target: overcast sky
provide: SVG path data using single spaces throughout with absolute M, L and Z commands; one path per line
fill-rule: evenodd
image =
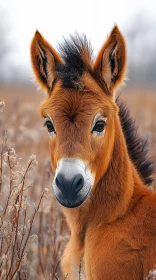
M 8 21 L 8 25 L 10 40 L 13 44 L 14 54 L 12 58 L 17 64 L 24 64 L 28 66 L 30 65 L 29 49 L 31 40 L 37 28 L 51 44 L 56 47 L 58 42 L 62 41 L 62 37 L 74 32 L 76 30 L 85 33 L 92 43 L 92 45 L 96 53 L 106 38 L 114 24 L 117 23 L 122 32 L 132 24 L 132 20 L 139 14 L 156 21 L 156 0 L 106 0 L 79 0 L 77 1 L 71 0 L 5 0 L 5 1 L 1 0 L 0 7 L 4 16 L 4 20 Z

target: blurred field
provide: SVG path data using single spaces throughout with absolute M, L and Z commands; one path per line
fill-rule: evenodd
M 4 113 L 0 114 L 0 143 L 6 128 L 7 132 L 7 143 L 5 147 L 5 152 L 9 146 L 14 148 L 19 158 L 22 165 L 26 166 L 29 156 L 33 154 L 37 156 L 38 165 L 32 173 L 28 175 L 29 183 L 34 186 L 27 191 L 27 197 L 29 197 L 31 207 L 27 213 L 31 216 L 34 210 L 31 204 L 37 203 L 44 188 L 49 188 L 48 198 L 41 204 L 41 208 L 32 227 L 32 234 L 38 234 L 39 243 L 31 242 L 27 245 L 28 254 L 27 259 L 17 274 L 16 278 L 7 278 L 10 279 L 63 279 L 60 275 L 58 266 L 60 258 L 68 236 L 64 218 L 61 215 L 52 195 L 51 188 L 52 176 L 50 168 L 48 146 L 48 135 L 45 127 L 43 127 L 43 120 L 40 116 L 37 110 L 38 106 L 45 97 L 44 94 L 38 91 L 34 88 L 0 88 L 0 101 L 5 100 L 5 108 Z M 156 92 L 152 91 L 127 90 L 123 88 L 120 96 L 126 101 L 131 113 L 139 127 L 139 132 L 143 135 L 148 138 L 149 148 L 149 155 L 156 161 Z M 5 177 L 6 182 L 3 189 L 7 188 L 9 174 L 6 170 Z M 4 192 L 0 200 L 0 204 L 5 196 Z M 58 278 L 54 277 L 55 272 Z M 0 279 L 8 279 L 4 277 Z M 155 183 L 152 187 L 155 188 Z
M 123 92 L 121 96 L 126 102 L 126 103 L 130 110 L 132 118 L 136 121 L 136 124 L 138 128 L 139 133 L 148 140 L 148 144 L 149 156 L 153 158 L 153 159 L 156 164 L 156 90 L 151 91 L 138 90 L 131 89 L 129 90 L 123 90 Z
M 40 116 L 37 110 L 39 105 L 44 98 L 44 94 L 40 92 L 35 89 L 25 88 L 0 88 L 0 99 L 5 101 L 6 106 L 5 107 L 5 111 L 3 115 L 3 122 L 8 132 L 8 136 L 9 140 L 11 146 L 13 146 L 18 154 L 20 153 L 20 157 L 24 158 L 31 154 L 37 154 L 38 159 L 40 158 L 46 160 L 48 157 L 48 139 L 47 135 L 46 130 L 43 126 L 43 121 Z

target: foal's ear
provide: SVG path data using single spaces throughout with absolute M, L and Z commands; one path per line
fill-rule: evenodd
M 126 47 L 124 38 L 119 30 L 117 26 L 116 25 L 113 29 L 106 42 L 101 49 L 93 65 L 93 68 L 96 73 L 100 74 L 102 78 L 106 83 L 109 91 L 111 92 L 120 84 L 121 84 L 124 79 L 124 77 L 126 66 Z
M 62 59 L 49 43 L 48 43 L 38 31 L 37 30 L 32 41 L 30 50 L 31 54 L 31 60 L 33 69 L 37 80 L 41 87 L 47 90 L 48 94 L 50 95 L 56 76 L 55 68 L 57 63 L 62 63 Z

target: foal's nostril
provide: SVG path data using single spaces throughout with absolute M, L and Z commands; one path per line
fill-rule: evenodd
M 84 179 L 82 175 L 80 174 L 78 174 L 74 179 L 73 184 L 72 182 L 72 186 L 73 192 L 74 190 L 76 194 L 81 190 L 84 184 Z
M 63 175 L 60 173 L 59 173 L 56 178 L 55 181 L 55 182 L 57 186 L 63 194 L 64 191 L 65 193 L 64 179 Z
M 65 196 L 66 199 L 75 199 L 78 193 L 82 188 L 84 185 L 84 179 L 82 175 L 81 174 L 77 174 L 74 178 L 72 176 L 71 179 L 66 179 L 64 175 L 62 173 L 58 173 L 57 178 L 56 176 L 55 183 L 56 185 L 64 196 Z

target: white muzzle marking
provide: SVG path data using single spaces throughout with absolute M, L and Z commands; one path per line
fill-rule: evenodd
M 87 165 L 83 160 L 79 159 L 70 158 L 67 158 L 59 160 L 54 179 L 52 184 L 54 192 L 55 195 L 57 199 L 63 206 L 71 208 L 76 207 L 82 204 L 83 202 L 87 197 L 94 183 L 94 177 Z M 60 174 L 64 177 L 66 181 L 71 182 L 74 180 L 75 176 L 79 174 L 83 176 L 84 182 L 83 186 L 78 193 L 76 197 L 77 198 L 73 200 L 71 199 L 67 199 L 65 195 L 62 194 L 56 183 L 56 179 L 58 175 L 59 174 Z M 70 191 L 70 186 L 69 188 L 69 193 Z

